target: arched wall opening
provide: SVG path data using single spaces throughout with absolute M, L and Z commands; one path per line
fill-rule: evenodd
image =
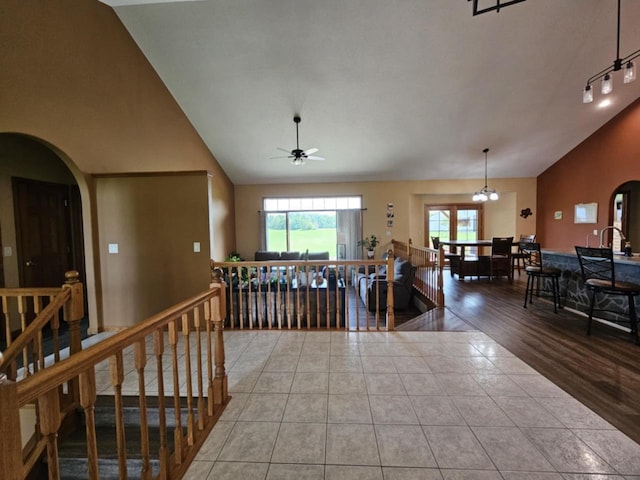
M 43 139 L 19 133 L 3 132 L 0 136 L 0 242 L 2 246 L 2 264 L 0 269 L 6 287 L 24 286 L 31 281 L 41 281 L 44 277 L 30 274 L 28 263 L 39 263 L 26 254 L 24 244 L 26 223 L 15 220 L 24 213 L 17 212 L 14 198 L 17 185 L 46 186 L 54 187 L 67 185 L 70 191 L 76 191 L 75 198 L 79 198 L 79 205 L 74 205 L 77 218 L 73 221 L 76 226 L 70 233 L 68 247 L 72 250 L 69 262 L 63 267 L 79 269 L 85 288 L 86 303 L 90 334 L 99 331 L 99 321 L 97 296 L 96 273 L 92 238 L 94 234 L 92 215 L 94 200 L 92 178 L 83 174 L 67 154 Z M 62 284 L 64 280 L 63 273 L 55 284 Z

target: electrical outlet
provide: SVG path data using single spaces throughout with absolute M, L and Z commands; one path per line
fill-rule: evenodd
M 594 229 L 593 231 L 593 235 L 597 235 L 596 236 L 599 234 L 597 229 Z
M 199 253 L 201 249 L 200 242 L 193 242 L 193 249 L 194 253 Z

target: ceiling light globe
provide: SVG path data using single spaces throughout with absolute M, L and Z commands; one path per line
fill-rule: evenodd
M 601 89 L 601 93 L 604 94 L 608 94 L 612 92 L 613 88 L 613 84 L 611 76 L 607 73 L 602 79 Z
M 583 93 L 583 103 L 589 103 L 593 102 L 593 90 L 590 85 L 588 85 L 584 88 Z
M 472 201 L 476 202 L 480 201 L 480 197 L 478 193 L 474 193 L 473 198 L 472 196 Z
M 623 80 L 625 84 L 628 83 L 635 81 L 636 77 L 636 71 L 634 62 L 630 61 L 626 64 L 626 65 L 624 69 L 624 80 Z
M 480 193 L 479 196 L 480 201 L 485 202 L 489 199 L 488 198 L 487 195 L 483 192 L 484 193 Z
M 490 200 L 494 201 L 499 199 L 499 195 L 495 191 L 490 193 L 489 198 Z

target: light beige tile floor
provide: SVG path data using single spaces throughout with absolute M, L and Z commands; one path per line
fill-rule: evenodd
M 377 333 L 318 332 L 252 332 L 226 331 L 225 342 L 230 392 L 233 398 L 184 477 L 192 480 L 260 479 L 467 480 L 640 480 L 640 446 L 480 332 L 411 332 Z

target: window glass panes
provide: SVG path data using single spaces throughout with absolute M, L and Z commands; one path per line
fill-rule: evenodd
M 266 213 L 266 226 L 267 250 L 272 251 L 287 251 L 287 240 L 286 217 L 286 213 Z

